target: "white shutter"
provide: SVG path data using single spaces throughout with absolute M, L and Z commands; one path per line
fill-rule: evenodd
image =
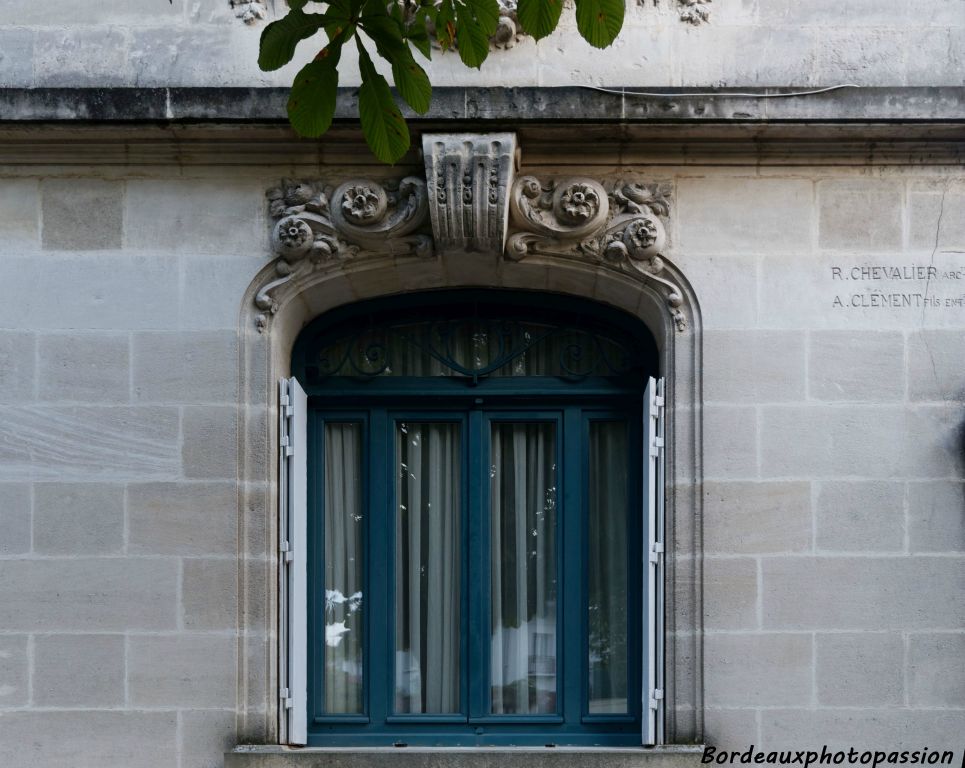
M 283 720 L 287 725 L 287 744 L 305 745 L 307 741 L 307 438 L 307 396 L 295 378 L 281 379 L 279 404 L 280 472 L 279 493 L 280 515 L 280 541 L 279 564 L 282 647 L 286 649 L 286 662 L 280 674 L 280 696 L 283 712 Z
M 647 662 L 644 670 L 643 695 L 642 742 L 646 745 L 659 744 L 663 738 L 664 708 L 664 686 L 663 663 L 664 650 L 663 627 L 664 605 L 664 461 L 665 442 L 664 421 L 664 380 L 650 378 L 644 395 L 643 412 L 644 464 L 644 503 L 645 515 L 644 552 L 644 636 L 647 647 Z

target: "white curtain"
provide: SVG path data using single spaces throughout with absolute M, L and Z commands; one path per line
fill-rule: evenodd
M 595 421 L 590 424 L 588 501 L 589 505 L 588 549 L 589 713 L 627 713 L 628 698 L 627 613 L 628 574 L 627 551 L 628 490 L 627 461 L 628 449 L 627 424 L 623 421 Z
M 324 684 L 324 706 L 327 713 L 362 713 L 363 639 L 362 613 L 363 559 L 360 455 L 361 428 L 359 423 L 326 423 L 324 434 L 324 526 L 325 600 L 324 623 L 325 645 Z
M 459 424 L 405 422 L 396 426 L 397 495 L 398 500 L 395 561 L 396 592 L 395 619 L 396 628 L 395 653 L 396 682 L 395 711 L 399 713 L 455 713 L 460 711 L 460 570 L 461 566 L 460 495 L 461 444 Z
M 493 714 L 534 714 L 556 712 L 556 707 L 557 501 L 557 479 L 555 423 L 493 423 L 491 435 L 491 597 L 492 601 L 491 682 L 492 710 Z

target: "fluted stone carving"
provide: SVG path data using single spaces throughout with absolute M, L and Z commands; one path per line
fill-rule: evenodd
M 508 194 L 513 180 L 516 163 L 516 136 L 511 133 L 493 134 L 427 134 L 423 136 L 423 150 L 427 177 L 429 210 L 436 247 L 442 253 L 499 253 L 503 250 L 508 224 Z
M 646 184 L 619 182 L 604 185 L 589 178 L 566 178 L 541 182 L 533 176 L 525 176 L 515 180 L 510 197 L 510 212 L 515 231 L 507 240 L 506 254 L 509 259 L 521 260 L 532 254 L 555 256 L 606 263 L 635 271 L 661 287 L 666 296 L 669 309 L 679 330 L 686 327 L 686 319 L 681 309 L 683 297 L 679 288 L 664 274 L 665 266 L 661 253 L 666 244 L 666 231 L 663 219 L 670 215 L 670 186 L 666 184 Z

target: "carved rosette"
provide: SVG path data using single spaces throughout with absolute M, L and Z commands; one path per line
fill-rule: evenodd
M 643 184 L 618 182 L 605 186 L 597 181 L 585 178 L 569 178 L 543 183 L 530 175 L 515 181 L 510 196 L 510 217 L 517 230 L 509 236 L 506 247 L 506 256 L 515 261 L 536 254 L 595 261 L 634 271 L 661 287 L 676 325 L 681 330 L 686 327 L 686 319 L 681 309 L 683 298 L 681 291 L 665 273 L 665 264 L 660 255 L 666 244 L 666 231 L 663 219 L 670 214 L 670 186 L 665 184 Z
M 326 262 L 376 255 L 431 257 L 433 253 L 432 238 L 427 234 L 418 232 L 426 223 L 428 208 L 425 182 L 415 177 L 407 177 L 400 180 L 381 183 L 364 179 L 350 179 L 333 188 L 319 183 L 287 180 L 267 193 L 270 215 L 277 220 L 271 235 L 272 247 L 278 258 L 274 266 L 278 277 L 265 284 L 256 294 L 255 303 L 263 311 L 272 313 L 278 308 L 273 293 L 296 275 L 311 271 Z M 262 327 L 266 318 L 259 321 Z

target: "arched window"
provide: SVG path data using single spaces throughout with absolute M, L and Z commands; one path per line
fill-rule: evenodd
M 293 374 L 307 394 L 306 742 L 311 744 L 578 745 L 638 744 L 652 694 L 646 659 L 655 652 L 645 619 L 654 599 L 645 550 L 656 535 L 647 488 L 655 483 L 643 447 L 651 433 L 643 396 L 648 380 L 658 375 L 656 346 L 648 331 L 630 317 L 578 299 L 496 291 L 447 291 L 365 302 L 327 313 L 301 332 L 293 353 Z

